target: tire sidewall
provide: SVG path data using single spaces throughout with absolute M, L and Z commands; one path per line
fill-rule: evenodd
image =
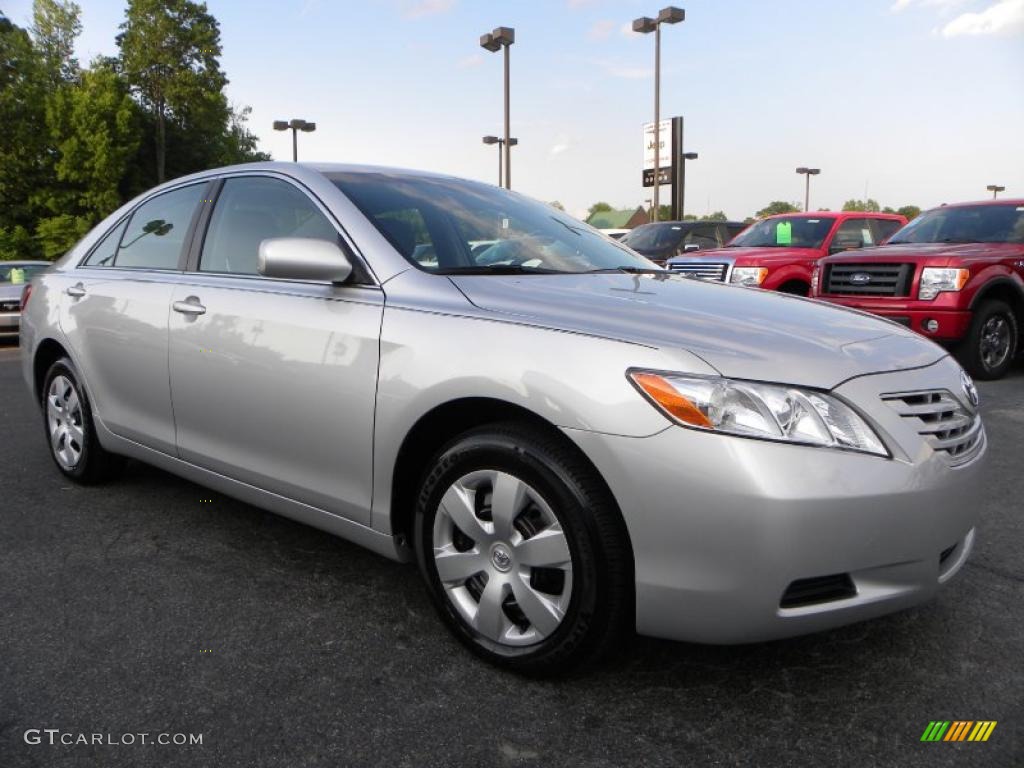
M 431 465 L 433 469 L 424 480 L 417 503 L 415 536 L 417 560 L 432 599 L 446 623 L 451 627 L 459 639 L 484 658 L 511 666 L 523 666 L 582 644 L 600 606 L 599 595 L 603 587 L 597 538 L 585 512 L 586 495 L 559 461 L 509 436 L 496 432 L 472 435 L 459 439 L 442 451 Z M 452 483 L 469 472 L 483 469 L 494 469 L 510 473 L 532 486 L 548 503 L 565 533 L 573 568 L 573 590 L 568 609 L 558 629 L 537 644 L 521 647 L 504 646 L 482 637 L 464 621 L 448 598 L 439 580 L 432 556 L 434 523 L 441 499 Z
M 1016 317 L 1011 307 L 1004 302 L 995 300 L 983 303 L 975 313 L 968 342 L 967 357 L 970 363 L 972 377 L 984 380 L 989 380 L 1002 378 L 1013 363 L 1019 343 L 1019 329 Z M 988 368 L 983 361 L 980 348 L 984 325 L 995 315 L 1002 315 L 1007 321 L 1011 334 L 1011 347 L 1007 358 L 999 365 L 993 368 Z

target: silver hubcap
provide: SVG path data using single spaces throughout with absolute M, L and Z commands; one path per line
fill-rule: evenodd
M 983 364 L 990 370 L 996 368 L 1005 362 L 1011 350 L 1011 326 L 1005 317 L 1001 315 L 995 315 L 987 320 L 982 328 L 980 346 L 980 354 Z
M 66 377 L 61 375 L 54 378 L 50 385 L 47 395 L 47 420 L 51 449 L 58 462 L 67 469 L 73 469 L 78 463 L 82 454 L 84 442 L 82 411 L 79 395 L 71 381 Z
M 495 470 L 479 470 L 463 476 L 448 488 L 440 503 L 432 530 L 434 563 L 445 594 L 464 621 L 483 637 L 502 645 L 521 646 L 536 643 L 551 635 L 563 620 L 572 592 L 572 563 L 566 537 L 552 509 L 536 490 L 511 474 Z

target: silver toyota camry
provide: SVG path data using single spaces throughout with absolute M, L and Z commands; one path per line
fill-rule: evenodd
M 695 642 L 742 643 L 805 633 L 877 616 L 927 600 L 962 567 L 972 548 L 985 437 L 973 383 L 944 350 L 897 324 L 809 300 L 673 276 L 559 210 L 492 186 L 438 175 L 369 167 L 260 163 L 206 172 L 164 184 L 117 210 L 30 287 L 22 320 L 24 376 L 40 406 L 46 442 L 59 471 L 82 484 L 108 479 L 128 456 L 358 543 L 392 559 L 416 561 L 441 618 L 469 648 L 490 661 L 531 674 L 551 673 L 606 655 L 630 632 Z

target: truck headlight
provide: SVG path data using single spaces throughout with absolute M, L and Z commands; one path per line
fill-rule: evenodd
M 961 290 L 967 282 L 970 273 L 967 269 L 924 267 L 922 271 L 919 286 L 918 300 L 932 300 L 941 292 Z
M 850 450 L 881 456 L 890 456 L 880 438 L 862 417 L 848 405 L 834 396 L 814 390 L 789 386 L 692 375 L 630 370 L 627 375 L 643 395 L 673 421 L 683 426 L 708 431 L 767 440 Z
M 736 283 L 748 286 L 759 286 L 765 279 L 768 273 L 768 268 L 752 267 L 734 267 L 731 274 L 730 283 Z

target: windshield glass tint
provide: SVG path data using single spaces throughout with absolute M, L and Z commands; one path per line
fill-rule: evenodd
M 834 222 L 834 218 L 817 216 L 792 217 L 768 219 L 753 224 L 729 243 L 729 247 L 787 247 L 820 248 Z
M 33 277 L 47 268 L 48 265 L 31 264 L 31 265 L 12 263 L 5 264 L 0 261 L 0 283 L 11 283 L 20 284 L 30 282 Z
M 888 243 L 955 243 L 978 242 L 1001 242 L 1024 243 L 1024 207 L 1011 204 L 993 204 L 938 208 L 924 212 L 892 236 Z
M 686 231 L 683 225 L 677 224 L 662 223 L 642 225 L 633 230 L 622 238 L 622 242 L 632 248 L 642 250 L 660 250 L 677 247 L 682 239 Z
M 330 178 L 407 260 L 424 270 L 441 273 L 476 272 L 551 272 L 574 273 L 617 268 L 658 269 L 655 265 L 581 222 L 545 204 L 485 184 L 463 180 L 381 172 L 328 174 Z

